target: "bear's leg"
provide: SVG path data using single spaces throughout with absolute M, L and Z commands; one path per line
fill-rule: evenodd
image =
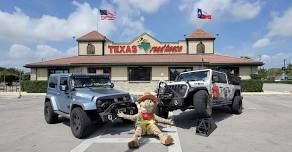
M 141 126 L 137 125 L 136 129 L 135 130 L 134 137 L 133 135 L 133 140 L 128 143 L 128 147 L 132 149 L 133 148 L 138 148 L 139 146 L 139 137 L 141 137 L 142 133 L 143 130 Z
M 149 126 L 150 128 L 148 129 L 151 129 L 151 133 L 152 131 L 154 135 L 158 136 L 162 144 L 167 145 L 169 145 L 173 143 L 173 138 L 171 136 L 161 132 L 161 131 L 157 126 L 153 124 L 154 125 Z

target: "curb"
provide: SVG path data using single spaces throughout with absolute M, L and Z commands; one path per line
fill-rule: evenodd
M 251 96 L 256 95 L 260 96 L 271 95 L 292 95 L 292 93 L 288 92 L 242 92 L 242 95 Z

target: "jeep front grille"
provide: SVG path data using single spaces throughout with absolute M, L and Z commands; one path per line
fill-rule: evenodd
M 188 89 L 188 86 L 184 84 L 179 84 L 177 85 L 167 85 L 166 88 L 165 93 L 170 93 L 177 97 L 181 98 L 185 97 Z
M 122 96 L 123 97 L 109 98 L 97 99 L 96 104 L 97 110 L 101 112 L 102 111 L 106 110 L 109 106 L 115 103 L 119 105 L 123 104 L 127 104 L 130 103 L 130 99 L 129 101 L 124 101 L 124 97 Z

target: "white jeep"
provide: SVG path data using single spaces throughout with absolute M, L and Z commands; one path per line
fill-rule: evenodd
M 232 113 L 236 114 L 240 114 L 242 111 L 242 100 L 240 84 L 240 78 L 235 76 L 231 74 L 227 74 L 223 72 L 215 71 L 211 69 L 205 69 L 194 71 L 184 72 L 177 76 L 174 82 L 160 82 L 158 86 L 157 92 L 157 96 L 159 100 L 158 108 L 157 112 L 159 116 L 166 118 L 168 117 L 168 112 L 179 109 L 183 111 L 187 109 L 194 109 L 200 118 L 210 117 L 212 114 L 212 107 L 224 106 L 226 105 L 230 106 Z

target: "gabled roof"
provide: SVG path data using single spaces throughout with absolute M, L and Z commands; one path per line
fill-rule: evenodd
M 105 36 L 100 33 L 96 31 L 91 31 L 93 32 L 90 32 L 84 35 L 77 39 L 77 41 L 87 41 L 85 42 L 90 41 L 110 41 L 105 37 L 107 36 Z
M 149 37 L 158 42 L 161 43 L 161 42 L 151 35 L 146 32 L 145 32 L 141 34 L 136 37 L 131 41 L 128 43 L 130 44 L 138 40 L 139 38 L 144 36 L 145 35 L 149 36 Z
M 205 31 L 202 29 L 197 29 L 195 30 L 191 33 L 191 34 L 186 37 L 186 39 L 202 39 L 200 38 L 205 39 L 215 39 L 215 37 L 209 33 Z
M 41 67 L 64 66 L 69 66 L 92 65 L 201 65 L 203 61 L 205 64 L 216 65 L 255 65 L 259 66 L 263 65 L 263 62 L 252 59 L 237 57 L 228 56 L 215 54 L 159 54 L 139 55 L 135 55 L 116 55 L 94 56 L 75 56 L 40 62 L 28 64 L 24 66 L 30 68 L 37 67 Z

